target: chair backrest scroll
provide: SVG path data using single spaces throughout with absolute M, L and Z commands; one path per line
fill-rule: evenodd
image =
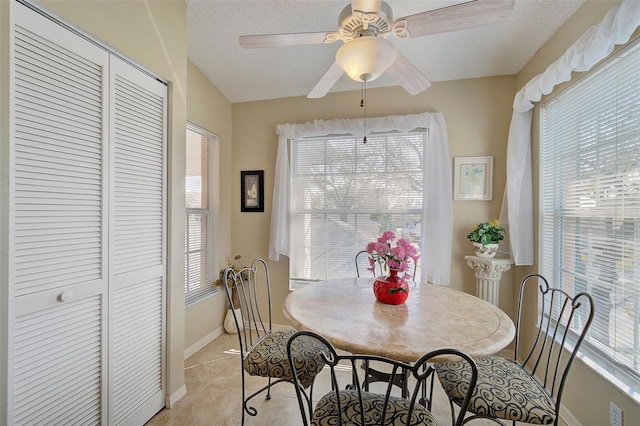
M 240 341 L 241 350 L 243 354 L 272 330 L 270 279 L 268 267 L 265 261 L 260 258 L 255 258 L 249 267 L 244 267 L 238 271 L 228 268 L 223 272 L 225 288 L 229 305 L 234 307 L 233 314 Z M 266 302 L 266 308 L 263 307 Z
M 523 278 L 520 289 L 516 327 L 515 356 L 514 361 L 539 380 L 556 403 L 557 415 L 563 390 L 570 369 L 580 347 L 586 336 L 594 315 L 594 304 L 593 299 L 587 292 L 581 292 L 572 296 L 562 289 L 551 287 L 545 277 L 539 274 L 531 274 Z M 538 304 L 537 303 L 538 314 L 537 333 L 530 347 L 524 347 L 522 336 L 522 313 L 526 298 L 525 293 L 532 294 L 531 290 L 526 290 L 532 286 L 537 286 Z M 528 306 L 536 306 L 529 302 Z

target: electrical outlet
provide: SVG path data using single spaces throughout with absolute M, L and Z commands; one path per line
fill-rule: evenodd
M 612 402 L 610 402 L 610 426 L 623 426 L 623 414 L 622 409 L 617 406 Z

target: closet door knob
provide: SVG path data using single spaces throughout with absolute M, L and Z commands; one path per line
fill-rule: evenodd
M 73 300 L 74 299 L 74 295 L 73 292 L 69 291 L 64 291 L 58 295 L 58 301 L 63 302 L 69 302 Z

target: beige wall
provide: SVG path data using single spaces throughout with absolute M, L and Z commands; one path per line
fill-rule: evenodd
M 187 117 L 189 121 L 218 135 L 220 146 L 219 156 L 220 204 L 220 217 L 218 230 L 219 270 L 226 265 L 226 259 L 231 257 L 231 230 L 229 224 L 231 220 L 231 154 L 232 150 L 231 115 L 231 105 L 221 93 L 190 60 L 187 73 L 188 81 Z M 226 311 L 226 293 L 222 291 L 186 309 L 185 328 L 185 348 L 193 351 L 206 342 L 222 325 Z
M 44 8 L 111 47 L 169 82 L 168 88 L 169 98 L 168 167 L 169 171 L 168 188 L 168 260 L 169 269 L 167 275 L 168 316 L 167 320 L 168 356 L 167 392 L 170 396 L 184 391 L 184 265 L 184 199 L 187 63 L 186 5 L 183 0 L 151 1 L 78 1 L 74 0 L 56 1 L 40 1 Z
M 451 156 L 472 156 L 489 155 L 494 157 L 494 188 L 492 201 L 454 201 L 454 226 L 452 276 L 452 288 L 475 294 L 475 279 L 472 271 L 465 265 L 464 256 L 472 253 L 471 245 L 465 238 L 471 226 L 480 221 L 499 216 L 505 182 L 505 164 L 508 127 L 514 92 L 515 76 L 507 76 L 437 83 L 420 95 L 410 96 L 401 88 L 370 89 L 367 94 L 369 117 L 426 112 L 443 112 L 447 125 Z M 326 95 L 326 98 L 311 100 L 301 97 L 233 104 L 232 205 L 232 252 L 241 254 L 243 258 L 268 257 L 268 246 L 275 162 L 277 145 L 276 125 L 283 123 L 302 123 L 313 119 L 360 118 L 363 113 L 359 106 L 360 90 L 354 81 L 354 91 Z M 240 170 L 265 170 L 265 213 L 240 213 Z M 269 262 L 273 289 L 273 311 L 275 323 L 287 324 L 280 309 L 288 291 L 288 258 L 284 257 L 278 262 Z M 513 279 L 509 272 L 504 276 L 501 297 L 501 307 L 508 312 L 512 312 Z
M 625 424 L 629 425 L 637 423 L 640 418 L 640 406 L 625 394 L 614 387 L 610 383 L 580 360 L 577 360 L 568 378 L 567 385 L 563 398 L 563 403 L 579 422 L 585 426 L 594 425 L 609 425 L 609 404 L 611 400 L 623 410 Z M 619 3 L 610 1 L 587 1 L 574 15 L 536 54 L 517 76 L 517 89 L 521 87 L 536 75 L 544 71 L 546 67 L 564 54 L 565 50 L 592 26 L 600 22 L 608 11 Z M 534 190 L 534 212 L 537 212 L 538 176 L 537 170 L 538 162 L 538 137 L 537 122 L 537 108 L 534 115 L 534 122 L 532 136 L 532 147 Z M 528 273 L 537 270 L 535 265 L 531 268 L 516 268 L 515 276 L 518 280 Z M 535 329 L 531 329 L 528 337 L 532 339 Z M 537 214 L 533 221 L 537 229 Z M 532 324 L 532 321 L 524 321 Z M 556 89 L 551 95 L 559 90 Z
M 185 310 L 183 290 L 184 258 L 184 140 L 186 119 L 219 135 L 221 146 L 221 267 L 227 255 L 241 254 L 244 260 L 259 256 L 267 258 L 276 147 L 275 125 L 282 123 L 301 123 L 312 119 L 359 118 L 363 114 L 359 107 L 360 93 L 354 82 L 354 92 L 331 94 L 322 99 L 312 100 L 300 97 L 230 105 L 219 92 L 186 57 L 186 4 L 182 1 L 42 1 L 43 6 L 169 81 L 170 104 L 169 163 L 170 270 L 168 274 L 169 302 L 168 331 L 168 391 L 170 395 L 179 392 L 184 384 L 183 365 L 184 348 L 195 344 L 221 326 L 225 299 L 219 294 Z M 517 76 L 510 76 L 437 83 L 422 94 L 410 97 L 400 88 L 371 89 L 368 93 L 368 113 L 370 117 L 421 112 L 443 112 L 447 123 L 451 156 L 494 155 L 493 201 L 488 202 L 455 200 L 452 275 L 452 287 L 471 293 L 475 293 L 475 279 L 462 258 L 473 251 L 464 236 L 475 222 L 499 216 L 505 180 L 506 143 L 514 92 L 554 60 L 590 26 L 598 22 L 615 3 L 604 1 L 589 2 L 543 47 Z M 579 361 L 569 381 L 564 403 L 583 425 L 608 425 L 609 401 L 613 401 L 624 410 L 626 424 L 640 417 L 639 407 Z M 265 169 L 266 213 L 240 213 L 239 182 L 240 170 Z M 280 307 L 288 292 L 288 259 L 269 263 L 274 287 L 273 306 L 276 323 L 285 324 Z M 513 316 L 516 293 L 513 286 L 532 268 L 516 268 L 503 276 L 500 307 Z M 6 59 L 6 1 L 0 0 L 1 21 L 0 52 Z M 6 105 L 6 60 L 1 64 L 0 103 Z M 5 139 L 7 110 L 0 110 L 1 138 Z M 537 146 L 534 142 L 534 174 L 537 164 Z M 0 262 L 5 260 L 4 246 L 0 246 Z M 0 166 L 5 153 L 0 150 Z M 0 193 L 5 182 L 4 176 L 0 184 Z M 4 332 L 4 324 L 0 324 L 0 333 Z

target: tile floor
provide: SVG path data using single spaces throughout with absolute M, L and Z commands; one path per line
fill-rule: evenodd
M 223 334 L 210 343 L 185 361 L 185 376 L 187 395 L 177 402 L 173 408 L 162 410 L 148 422 L 146 426 L 170 425 L 211 426 L 241 425 L 241 382 L 237 335 Z M 289 384 L 281 383 L 273 387 L 271 400 L 266 400 L 262 394 L 254 398 L 254 405 L 258 411 L 257 417 L 245 416 L 245 425 L 261 425 L 296 426 L 302 424 L 294 389 Z M 447 425 L 451 423 L 448 401 L 437 384 L 433 412 L 439 424 Z M 328 374 L 321 373 L 316 382 L 314 392 L 315 397 L 323 394 L 329 389 Z M 258 377 L 250 377 L 246 386 L 255 391 L 266 384 L 266 379 Z M 476 421 L 474 425 L 483 426 L 484 422 Z

